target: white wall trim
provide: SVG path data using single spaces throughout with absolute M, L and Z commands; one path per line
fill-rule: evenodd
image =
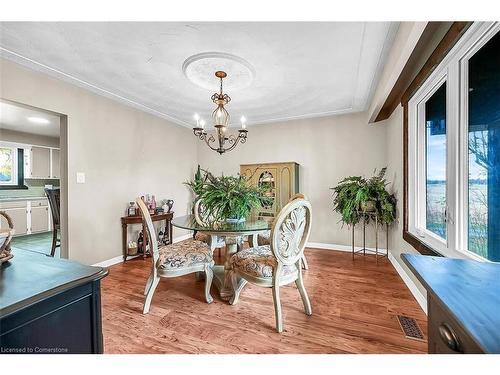
M 119 256 L 93 264 L 92 265 L 92 266 L 103 267 L 109 267 L 116 264 L 123 262 L 123 255 L 119 255 Z M 173 239 L 173 243 L 175 243 L 188 239 L 192 237 L 192 236 L 191 232 L 181 236 L 179 236 Z M 137 257 L 141 255 L 135 255 L 133 256 L 128 256 L 127 259 L 132 259 Z
M 420 291 L 416 285 L 411 279 L 403 268 L 393 255 L 389 252 L 389 259 L 392 264 L 408 288 L 417 301 L 420 306 L 427 316 L 427 298 Z
M 419 304 L 423 311 L 427 314 L 427 298 L 423 295 L 404 269 L 392 254 L 389 251 L 388 258 L 398 274 L 401 278 Z M 348 245 L 333 244 L 313 242 L 308 242 L 306 247 L 312 249 L 320 249 L 337 251 L 350 252 L 352 251 L 352 247 Z M 385 253 L 385 248 L 378 248 L 383 253 Z M 360 249 L 363 247 L 355 246 L 355 251 Z M 366 248 L 370 250 L 376 250 L 373 248 Z
M 306 248 L 321 249 L 337 251 L 351 252 L 352 250 L 352 246 L 348 245 L 333 244 L 325 243 L 313 242 L 309 242 L 306 244 Z M 380 254 L 381 253 L 385 254 L 386 249 L 384 248 L 379 248 L 378 250 Z M 360 246 L 355 246 L 355 251 L 362 249 L 362 247 Z M 368 250 L 375 251 L 375 248 L 369 247 L 367 247 Z

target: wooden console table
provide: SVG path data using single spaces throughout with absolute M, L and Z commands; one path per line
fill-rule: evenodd
M 142 224 L 142 216 L 138 215 L 139 216 L 126 216 L 121 218 L 122 230 L 123 261 L 126 261 L 128 254 L 128 242 L 127 233 L 128 225 L 138 224 Z M 168 236 L 168 243 L 171 244 L 172 242 L 172 225 L 171 221 L 173 217 L 174 212 L 170 212 L 166 213 L 162 213 L 151 215 L 152 222 L 159 221 L 165 221 L 166 236 Z M 147 243 L 147 230 L 143 227 L 144 243 L 145 247 Z M 146 251 L 143 251 L 143 257 L 146 258 Z

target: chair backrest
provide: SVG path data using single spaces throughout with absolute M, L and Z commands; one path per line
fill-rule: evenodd
M 274 222 L 271 231 L 271 250 L 279 263 L 286 265 L 298 264 L 300 270 L 300 264 L 297 263 L 302 257 L 306 243 L 309 237 L 311 228 L 312 211 L 310 202 L 302 198 L 297 198 L 288 202 L 279 213 Z
M 145 226 L 148 233 L 149 242 L 150 248 L 152 255 L 154 268 L 159 257 L 158 244 L 155 229 L 148 209 L 145 204 L 143 200 L 139 197 L 136 201 L 142 216 L 144 226 Z M 146 247 L 147 243 L 144 243 L 144 250 Z
M 198 198 L 195 202 L 194 209 L 194 211 L 195 219 L 198 225 L 205 226 L 210 226 L 210 224 L 214 221 L 212 217 L 208 214 L 203 204 L 202 200 Z
M 288 202 L 290 202 L 296 199 L 303 199 L 308 200 L 308 198 L 302 193 L 297 193 L 290 197 L 290 198 Z
M 194 213 L 195 219 L 198 225 L 205 226 L 206 226 L 206 219 L 204 215 L 204 208 L 202 202 L 202 200 L 198 198 L 195 202 L 194 207 Z
M 59 226 L 60 224 L 60 190 L 59 188 L 55 188 L 49 189 L 50 188 L 45 188 L 44 190 L 49 202 L 49 204 L 51 209 L 52 219 L 54 227 Z

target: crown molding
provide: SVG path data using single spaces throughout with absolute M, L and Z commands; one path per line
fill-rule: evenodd
M 76 77 L 24 56 L 0 46 L 0 55 L 8 60 L 19 64 L 36 71 L 42 72 L 66 82 L 88 90 L 94 93 L 116 101 L 128 106 L 167 120 L 183 127 L 192 128 L 192 125 L 188 123 L 162 112 L 143 104 L 118 94 Z

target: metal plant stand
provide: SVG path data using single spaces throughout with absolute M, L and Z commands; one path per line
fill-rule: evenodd
M 379 258 L 388 258 L 389 238 L 389 224 L 386 225 L 386 249 L 385 253 L 379 252 L 378 243 L 378 236 L 379 222 L 379 218 L 377 212 L 360 212 L 362 219 L 361 219 L 363 226 L 363 245 L 361 249 L 355 251 L 355 224 L 352 225 L 352 259 L 354 260 L 356 255 L 360 255 L 364 256 L 369 255 L 374 255 L 376 259 L 376 263 L 378 264 Z M 375 250 L 366 248 L 366 224 L 371 218 L 375 223 Z

